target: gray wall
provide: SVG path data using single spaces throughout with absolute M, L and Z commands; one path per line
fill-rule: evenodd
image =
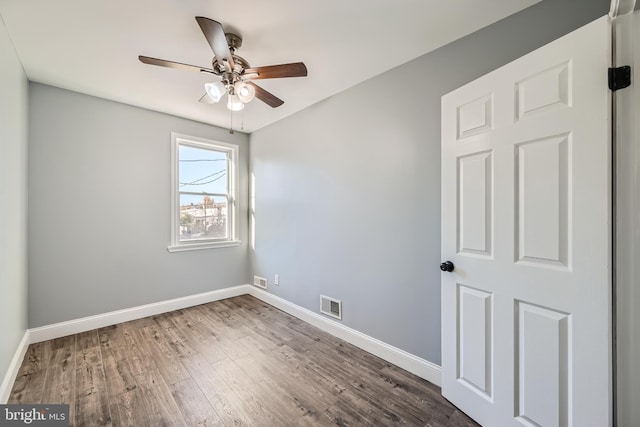
M 240 148 L 240 189 L 247 188 L 248 136 L 241 133 L 230 134 L 224 129 L 31 82 L 29 102 L 29 205 L 28 220 L 29 328 L 217 289 L 248 283 L 247 260 L 246 196 L 240 206 L 240 237 L 244 244 L 238 247 L 171 253 L 167 252 L 170 236 L 170 135 L 171 131 L 237 144 Z
M 535 6 L 339 94 L 251 135 L 251 171 L 255 177 L 256 245 L 250 256 L 253 273 L 270 278 L 269 291 L 317 313 L 320 293 L 343 300 L 343 324 L 440 365 L 440 134 L 440 99 L 442 95 L 606 13 L 609 7 L 608 0 L 545 0 Z M 274 273 L 280 273 L 280 286 L 272 286 Z
M 4 378 L 10 363 L 27 326 L 27 231 L 26 226 L 27 204 L 27 118 L 28 86 L 27 79 L 3 23 L 0 18 L 0 325 L 2 329 L 0 344 L 0 383 Z

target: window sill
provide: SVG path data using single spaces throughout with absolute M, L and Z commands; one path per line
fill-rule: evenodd
M 211 242 L 189 243 L 185 243 L 177 245 L 171 245 L 167 247 L 168 252 L 177 252 L 199 250 L 218 248 L 239 246 L 242 241 L 225 241 L 223 242 Z

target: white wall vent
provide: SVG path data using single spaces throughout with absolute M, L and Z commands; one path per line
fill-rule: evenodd
M 341 320 L 342 316 L 342 302 L 339 300 L 322 295 L 320 295 L 320 312 L 324 314 L 328 315 Z
M 267 279 L 259 276 L 255 276 L 254 274 L 254 286 L 259 287 L 265 289 L 267 289 Z

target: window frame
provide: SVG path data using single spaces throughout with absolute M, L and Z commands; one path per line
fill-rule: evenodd
M 170 252 L 175 252 L 237 246 L 241 243 L 238 236 L 239 209 L 238 204 L 238 173 L 239 147 L 233 144 L 172 132 L 171 137 L 171 242 L 167 249 Z M 187 241 L 180 241 L 180 197 L 181 193 L 179 187 L 179 146 L 185 146 L 221 152 L 225 152 L 227 156 L 227 176 L 228 180 L 227 191 L 227 211 L 228 235 L 226 239 L 215 239 L 211 238 Z M 193 194 L 193 192 L 184 192 L 188 194 Z

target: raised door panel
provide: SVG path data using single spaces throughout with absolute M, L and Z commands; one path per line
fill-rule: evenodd
M 492 247 L 492 208 L 493 204 L 492 195 L 493 191 L 492 182 L 492 159 L 491 152 L 484 152 L 458 158 L 458 211 L 457 215 L 458 221 L 458 252 L 460 253 L 490 256 Z
M 517 229 L 517 261 L 541 266 L 568 267 L 570 247 L 569 238 L 569 217 L 570 195 L 569 181 L 570 149 L 571 134 L 564 134 L 518 144 L 516 148 L 516 204 L 515 208 Z
M 474 288 L 458 284 L 458 348 L 457 377 L 461 384 L 488 400 L 492 400 L 493 330 L 493 306 L 491 294 Z
M 565 427 L 569 425 L 570 404 L 569 395 L 571 374 L 569 359 L 569 353 L 571 337 L 571 316 L 568 314 L 526 303 L 517 300 L 516 305 L 517 320 L 516 363 L 515 388 L 516 394 L 514 403 L 516 418 L 520 423 L 528 427 Z
M 457 108 L 457 136 L 459 139 L 485 132 L 493 128 L 493 99 L 492 95 L 487 95 L 462 105 Z
M 516 94 L 517 118 L 522 119 L 531 115 L 544 112 L 551 109 L 567 107 L 571 106 L 571 76 L 571 60 L 560 64 L 521 80 L 516 85 Z

